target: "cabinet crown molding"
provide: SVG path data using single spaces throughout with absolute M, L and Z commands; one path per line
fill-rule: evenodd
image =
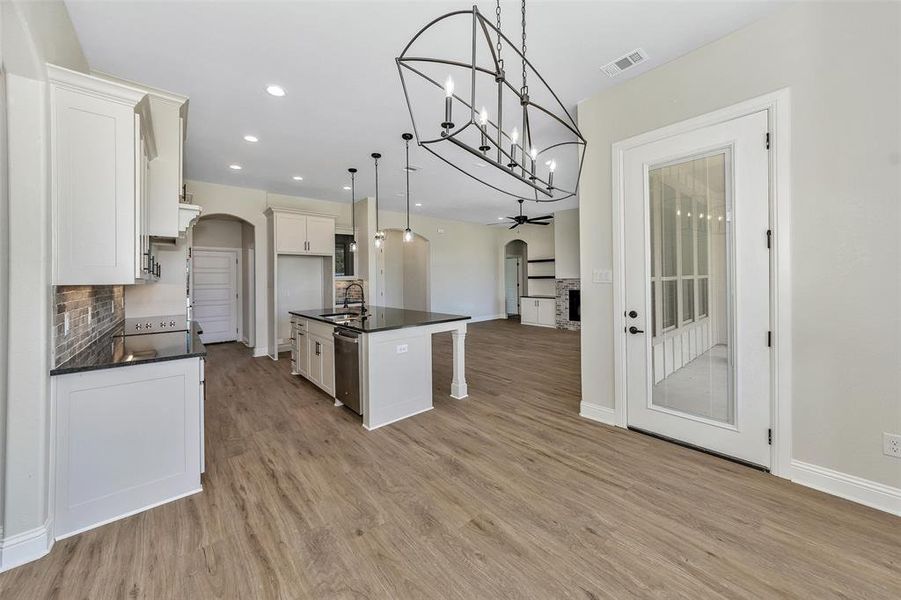
M 269 216 L 280 214 L 288 214 L 336 219 L 336 215 L 332 214 L 299 209 L 269 206 L 264 211 L 264 215 Z
M 94 94 L 105 99 L 135 107 L 145 98 L 146 93 L 141 90 L 103 79 L 95 76 L 82 73 L 47 63 L 48 79 L 51 84 L 82 92 L 86 92 Z

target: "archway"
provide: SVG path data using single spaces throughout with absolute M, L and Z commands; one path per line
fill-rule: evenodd
M 428 239 L 416 233 L 410 242 L 403 242 L 403 231 L 399 229 L 385 229 L 386 239 L 377 256 L 378 272 L 381 276 L 377 278 L 377 304 L 386 306 L 426 311 L 430 311 L 430 244 Z
M 205 343 L 229 341 L 239 341 L 251 348 L 255 346 L 256 330 L 256 261 L 255 226 L 243 218 L 227 213 L 216 213 L 201 216 L 192 228 L 189 282 L 189 309 L 192 319 L 199 323 L 204 332 L 201 337 Z
M 505 307 L 508 318 L 520 316 L 520 298 L 528 294 L 527 264 L 528 260 L 528 244 L 522 240 L 516 239 L 505 244 L 504 251 L 504 269 Z

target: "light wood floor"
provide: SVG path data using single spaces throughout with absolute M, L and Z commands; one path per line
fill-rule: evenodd
M 468 400 L 448 399 L 451 365 L 450 334 L 435 336 L 435 410 L 368 434 L 349 410 L 334 408 L 328 397 L 289 373 L 289 360 L 252 359 L 241 345 L 210 346 L 207 371 L 207 469 L 202 493 L 58 543 L 46 558 L 0 576 L 2 599 L 211 598 L 674 598 L 901 598 L 901 519 L 795 485 L 770 475 L 634 433 L 579 419 L 579 335 L 492 321 L 471 326 L 467 342 Z

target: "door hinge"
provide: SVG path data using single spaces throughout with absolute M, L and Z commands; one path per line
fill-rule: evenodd
M 770 149 L 771 145 L 770 138 L 770 134 L 768 131 L 765 136 L 765 145 L 766 149 Z
M 773 230 L 769 229 L 766 232 L 766 246 L 769 250 L 771 248 L 772 238 L 772 231 Z
M 772 445 L 773 437 L 773 433 L 772 428 L 769 428 L 767 437 L 768 439 L 768 445 Z
M 768 331 L 767 334 L 767 347 L 772 347 L 772 331 Z

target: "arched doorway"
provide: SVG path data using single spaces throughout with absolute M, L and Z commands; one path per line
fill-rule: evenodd
M 229 214 L 218 213 L 201 216 L 192 228 L 189 282 L 189 308 L 192 319 L 198 322 L 204 333 L 200 336 L 205 343 L 239 341 L 252 348 L 255 343 L 255 299 L 256 295 L 255 250 L 255 226 L 242 218 Z
M 520 298 L 528 294 L 527 264 L 528 258 L 528 244 L 520 239 L 509 241 L 505 246 L 504 276 L 505 286 L 505 305 L 508 318 L 513 317 L 517 318 L 520 314 Z
M 403 231 L 399 229 L 385 229 L 386 239 L 377 256 L 378 275 L 377 280 L 377 305 L 426 311 L 430 311 L 430 247 L 428 239 L 416 233 L 410 242 L 403 242 Z

